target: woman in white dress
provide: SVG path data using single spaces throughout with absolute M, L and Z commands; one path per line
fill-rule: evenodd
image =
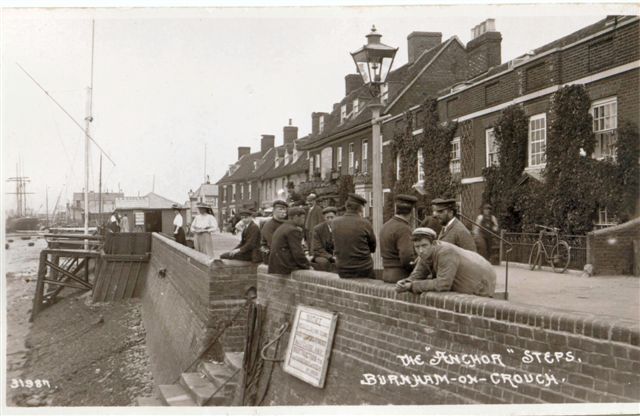
M 197 206 L 199 213 L 196 215 L 191 224 L 191 231 L 194 236 L 194 249 L 213 258 L 214 254 L 213 234 L 219 231 L 216 218 L 208 212 L 209 206 L 204 203 L 198 203 Z

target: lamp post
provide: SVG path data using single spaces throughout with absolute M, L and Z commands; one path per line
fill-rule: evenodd
M 382 35 L 377 32 L 374 25 L 367 36 L 367 44 L 351 54 L 358 71 L 363 80 L 364 84 L 368 84 L 373 98 L 369 106 L 372 113 L 372 204 L 373 211 L 372 223 L 375 236 L 379 237 L 383 222 L 382 160 L 381 129 L 382 120 L 380 118 L 380 113 L 383 106 L 380 95 L 381 87 L 385 82 L 390 71 L 396 53 L 398 49 L 385 45 L 380 42 Z M 379 248 L 374 254 L 374 271 L 382 270 L 382 261 Z

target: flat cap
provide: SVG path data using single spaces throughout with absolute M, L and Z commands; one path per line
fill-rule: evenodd
M 209 204 L 202 202 L 198 202 L 196 205 L 197 208 L 210 208 Z
M 417 198 L 411 195 L 403 194 L 399 194 L 394 197 L 396 202 L 398 202 L 412 205 L 417 203 Z
M 180 204 L 175 203 L 173 204 L 172 204 L 171 208 L 174 209 L 181 209 L 182 207 L 181 208 Z
M 437 211 L 438 210 L 444 209 L 448 208 L 455 207 L 456 203 L 456 199 L 445 199 L 437 198 L 433 200 L 432 199 L 431 203 Z
M 412 237 L 429 237 L 433 239 L 437 239 L 437 235 L 436 233 L 433 229 L 426 227 L 418 227 L 420 228 L 416 228 L 412 233 Z
M 290 220 L 293 216 L 306 215 L 306 211 L 304 208 L 300 207 L 292 207 L 287 210 L 287 215 Z
M 253 211 L 249 209 L 240 209 L 238 213 L 239 216 L 252 216 L 255 214 L 254 211 Z
M 287 208 L 289 207 L 289 205 L 286 201 L 278 199 L 278 200 L 273 201 L 272 205 L 275 209 L 276 206 L 281 206 Z
M 312 192 L 313 193 L 307 194 L 309 195 L 305 198 L 308 200 L 314 200 L 318 197 L 317 196 L 316 194 Z
M 324 208 L 322 212 L 323 214 L 327 214 L 327 213 L 331 212 L 335 214 L 337 213 L 337 208 L 332 206 L 331 206 Z
M 353 202 L 359 204 L 363 206 L 366 205 L 367 201 L 365 198 L 355 193 L 350 193 L 349 192 L 347 201 L 349 202 Z

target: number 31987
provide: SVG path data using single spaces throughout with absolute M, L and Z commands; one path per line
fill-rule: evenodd
M 21 387 L 25 387 L 30 389 L 33 388 L 41 388 L 46 387 L 51 388 L 50 384 L 48 380 L 44 380 L 36 379 L 37 380 L 25 379 L 27 380 L 13 378 L 11 379 L 10 388 L 15 389 Z

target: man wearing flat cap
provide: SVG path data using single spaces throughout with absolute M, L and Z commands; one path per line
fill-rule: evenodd
M 241 241 L 234 249 L 229 252 L 224 253 L 219 257 L 222 259 L 228 259 L 248 261 L 259 263 L 261 262 L 260 245 L 260 230 L 258 226 L 253 220 L 254 212 L 246 209 L 242 209 L 238 213 L 242 227 Z
M 359 195 L 352 193 L 348 195 L 345 207 L 345 215 L 336 218 L 333 222 L 334 252 L 336 259 L 336 268 L 340 278 L 365 277 L 373 278 L 373 261 L 371 255 L 376 249 L 376 238 L 370 223 L 361 216 L 367 200 Z
M 302 228 L 305 222 L 306 212 L 304 208 L 298 207 L 288 208 L 287 216 L 288 220 L 284 222 L 276 230 L 273 235 L 271 249 L 268 266 L 268 273 L 281 274 L 290 274 L 292 271 L 302 269 L 309 269 L 310 265 L 302 246 L 303 233 Z
M 493 297 L 495 291 L 496 277 L 495 271 L 489 262 L 476 252 L 466 250 L 444 241 L 436 240 L 436 232 L 429 228 L 417 228 L 412 234 L 415 250 L 419 257 L 416 266 L 408 278 L 399 281 L 396 285 L 396 292 L 411 291 L 416 294 L 431 291 L 451 291 L 480 296 Z
M 413 261 L 415 257 L 413 243 L 411 237 L 412 230 L 409 224 L 411 213 L 417 201 L 416 197 L 409 195 L 400 194 L 395 197 L 395 215 L 388 221 L 383 226 L 380 233 L 380 248 L 384 271 L 382 277 L 385 282 L 390 283 L 394 283 L 409 276 L 413 268 Z
M 312 260 L 314 264 L 314 269 L 328 271 L 330 268 L 331 263 L 335 263 L 334 250 L 334 244 L 332 232 L 332 223 L 336 216 L 337 208 L 333 207 L 328 207 L 323 209 L 324 221 L 316 226 L 313 231 L 313 238 L 311 246 L 311 250 Z
M 309 207 L 304 226 L 305 239 L 307 246 L 311 246 L 313 239 L 313 232 L 316 225 L 324 221 L 322 209 L 317 203 L 317 197 L 315 193 L 310 193 L 307 197 L 306 201 Z
M 455 199 L 439 199 L 433 199 L 432 204 L 434 215 L 440 222 L 443 228 L 440 232 L 438 239 L 455 245 L 464 249 L 476 252 L 477 250 L 473 237 L 467 228 L 456 217 L 457 211 Z
M 272 205 L 273 209 L 272 218 L 263 225 L 261 231 L 261 236 L 260 249 L 264 264 L 269 264 L 268 260 L 271 247 L 272 237 L 277 228 L 286 220 L 288 204 L 282 200 L 275 200 Z

